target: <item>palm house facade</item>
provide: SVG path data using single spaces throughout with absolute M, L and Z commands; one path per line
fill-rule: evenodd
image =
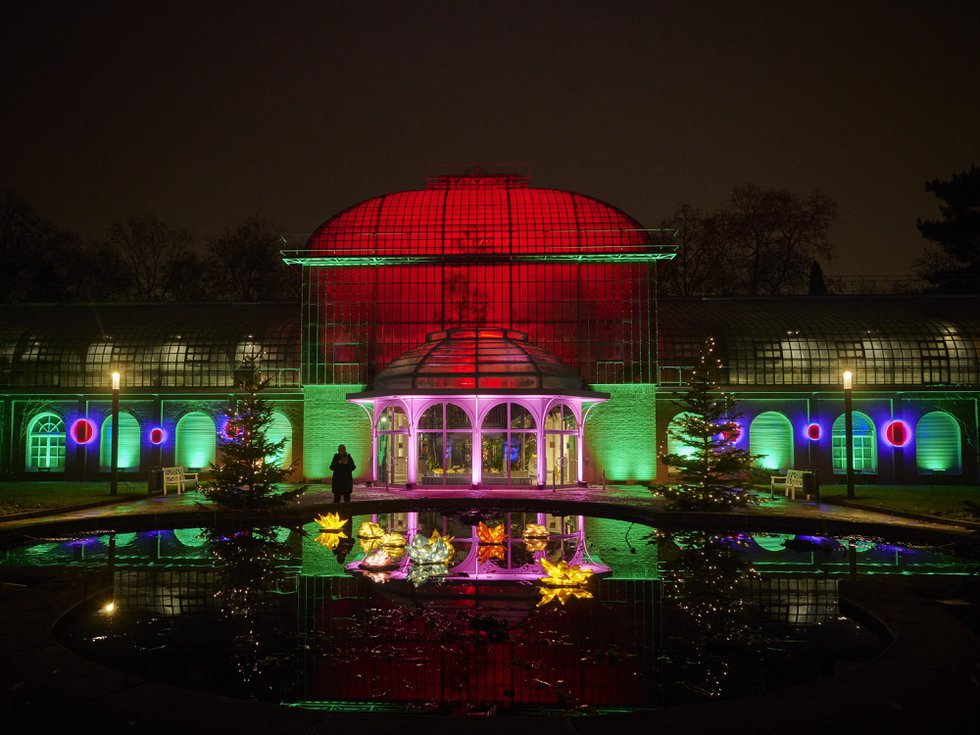
M 424 188 L 371 198 L 326 219 L 302 249 L 282 254 L 303 275 L 302 303 L 0 305 L 0 473 L 7 477 L 82 480 L 108 477 L 112 430 L 110 372 L 121 373 L 118 466 L 123 480 L 145 481 L 152 467 L 177 466 L 204 471 L 221 455 L 225 410 L 236 401 L 236 371 L 246 357 L 255 359 L 270 382 L 266 395 L 274 409 L 271 438 L 287 440 L 277 461 L 296 479 L 324 480 L 337 444 L 345 444 L 358 463 L 358 481 L 409 487 L 564 487 L 584 483 L 665 481 L 672 473 L 657 457 L 674 447 L 669 430 L 681 411 L 677 403 L 704 339 L 714 337 L 722 364 L 721 387 L 735 394 L 741 416 L 735 445 L 757 455 L 763 469 L 813 469 L 824 484 L 841 480 L 846 449 L 841 373 L 853 372 L 853 463 L 860 483 L 970 483 L 978 481 L 980 370 L 980 300 L 961 296 L 855 296 L 671 299 L 657 297 L 657 278 L 681 245 L 671 232 L 647 229 L 616 207 L 583 194 L 533 187 L 525 174 L 485 169 L 431 175 Z

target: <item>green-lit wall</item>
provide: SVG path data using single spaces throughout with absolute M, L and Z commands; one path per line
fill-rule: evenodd
M 355 479 L 369 478 L 371 466 L 371 441 L 370 424 L 365 411 L 360 406 L 346 402 L 346 395 L 364 390 L 364 386 L 349 385 L 317 385 L 304 387 L 304 408 L 303 473 L 306 478 L 314 480 L 330 477 L 329 464 L 339 444 L 344 444 L 356 463 Z
M 585 479 L 594 482 L 599 481 L 604 470 L 607 481 L 627 481 L 650 482 L 656 476 L 656 386 L 652 384 L 597 384 L 592 387 L 597 391 L 610 393 L 610 400 L 592 409 L 585 425 L 585 439 L 591 466 L 586 466 Z

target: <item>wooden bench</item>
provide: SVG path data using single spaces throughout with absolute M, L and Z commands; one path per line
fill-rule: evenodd
M 788 469 L 785 475 L 774 475 L 770 476 L 770 497 L 772 497 L 777 488 L 782 488 L 785 495 L 795 501 L 797 489 L 802 492 L 804 488 L 804 471 L 800 470 Z
M 174 467 L 162 467 L 162 492 L 166 496 L 168 486 L 172 485 L 176 487 L 178 495 L 182 493 L 186 490 L 186 483 L 191 482 L 198 483 L 198 473 L 186 471 L 184 467 L 180 466 Z

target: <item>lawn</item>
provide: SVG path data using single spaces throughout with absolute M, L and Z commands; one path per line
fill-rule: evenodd
M 967 506 L 967 502 L 976 504 L 975 510 L 980 511 L 980 487 L 956 485 L 918 485 L 914 486 L 900 485 L 860 485 L 855 487 L 855 495 L 853 502 L 870 507 L 952 518 L 980 521 L 980 514 L 974 512 Z M 846 500 L 846 487 L 842 485 L 825 485 L 820 488 L 821 500 L 830 503 L 840 500 Z
M 14 481 L 0 483 L 0 516 L 10 515 L 25 512 L 93 504 L 110 500 L 110 482 L 41 482 Z M 146 481 L 141 482 L 119 482 L 119 500 L 147 497 Z

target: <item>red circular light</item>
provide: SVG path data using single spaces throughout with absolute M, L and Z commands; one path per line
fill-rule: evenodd
M 742 435 L 742 430 L 740 426 L 734 425 L 731 429 L 727 429 L 722 432 L 722 437 L 724 441 L 733 444 L 738 442 Z
M 891 445 L 897 447 L 902 447 L 908 444 L 911 438 L 911 431 L 908 425 L 903 421 L 899 420 L 895 420 L 890 422 L 885 426 L 884 435 L 886 441 Z
M 75 442 L 79 444 L 87 444 L 95 437 L 95 428 L 91 421 L 84 419 L 79 419 L 71 426 L 71 435 Z
M 166 438 L 166 434 L 162 428 L 157 427 L 150 429 L 149 436 L 150 444 L 157 445 L 162 444 Z
M 806 428 L 806 437 L 812 441 L 816 441 L 820 439 L 822 435 L 822 430 L 820 425 L 816 423 L 810 423 Z
M 238 422 L 233 421 L 229 421 L 225 427 L 225 435 L 229 438 L 235 438 L 240 432 L 240 427 Z

